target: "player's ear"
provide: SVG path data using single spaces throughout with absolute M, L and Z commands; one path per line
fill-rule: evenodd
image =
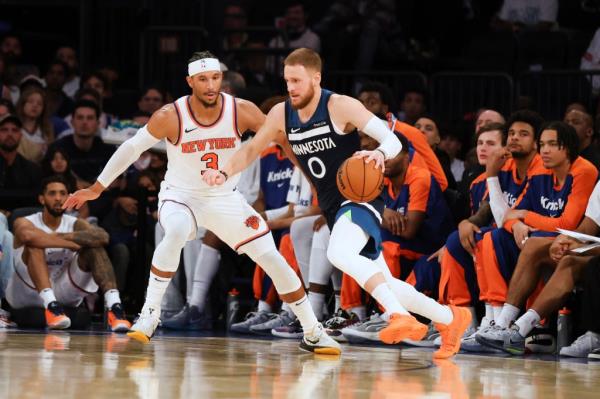
M 193 88 L 193 84 L 192 77 L 188 76 L 186 76 L 186 80 L 188 84 L 189 87 L 192 88 Z
M 319 86 L 321 82 L 321 73 L 319 72 L 315 72 L 313 76 L 313 84 L 317 86 Z
M 38 197 L 38 202 L 42 205 L 44 205 L 44 198 L 42 194 L 39 194 Z

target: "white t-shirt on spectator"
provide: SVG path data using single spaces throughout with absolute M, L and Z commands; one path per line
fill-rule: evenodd
M 585 216 L 591 219 L 600 227 L 600 181 L 595 186 L 595 187 L 591 195 L 586 209 Z
M 502 7 L 498 15 L 501 20 L 515 23 L 518 22 L 527 25 L 535 25 L 540 22 L 556 22 L 558 11 L 558 0 L 504 0 Z
M 313 50 L 318 53 L 321 51 L 321 43 L 318 35 L 308 28 L 297 38 L 289 41 L 289 46 L 291 49 L 304 48 L 308 48 Z M 285 48 L 285 43 L 281 35 L 271 39 L 269 43 L 269 48 Z M 269 57 L 267 64 L 267 69 L 270 71 L 275 72 L 275 59 L 277 59 L 278 65 L 281 65 L 283 61 L 283 57 Z M 283 75 L 283 70 L 281 69 L 279 74 Z
M 80 88 L 81 80 L 80 76 L 76 76 L 71 80 L 66 82 L 63 86 L 63 91 L 66 95 L 72 99 L 74 99 L 75 95 Z
M 461 160 L 457 158 L 453 159 L 450 166 L 451 170 L 452 173 L 456 182 L 460 182 L 462 179 L 463 174 L 465 169 L 464 165 L 464 161 Z
M 600 70 L 600 27 L 595 33 L 593 37 L 587 50 L 582 57 L 581 62 L 581 70 Z M 597 76 L 593 76 L 592 83 L 593 89 L 596 91 L 600 91 L 600 76 L 596 75 Z

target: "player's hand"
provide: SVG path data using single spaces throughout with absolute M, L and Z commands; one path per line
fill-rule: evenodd
M 516 243 L 518 247 L 522 250 L 525 244 L 528 239 L 531 232 L 537 231 L 537 229 L 531 227 L 522 222 L 518 222 L 513 225 L 513 235 Z
M 225 175 L 223 175 L 221 171 L 214 169 L 207 169 L 202 172 L 202 178 L 205 183 L 210 186 L 221 185 L 225 183 L 226 179 Z
M 459 237 L 461 245 L 470 255 L 474 256 L 474 251 L 476 244 L 475 237 L 475 233 L 481 233 L 479 227 L 472 223 L 467 220 L 463 220 L 463 221 L 459 223 L 458 230 Z
M 100 195 L 100 193 L 90 188 L 78 190 L 74 193 L 69 195 L 69 196 L 62 206 L 63 209 L 70 210 L 74 208 L 78 210 L 88 201 L 97 199 Z
M 441 265 L 443 258 L 444 249 L 447 248 L 444 246 L 442 247 L 427 258 L 427 260 L 428 262 L 436 258 L 437 258 L 438 263 Z
M 382 227 L 386 229 L 395 235 L 400 235 L 404 231 L 406 222 L 405 218 L 402 214 L 398 212 L 388 208 L 384 208 L 382 220 Z
M 364 159 L 365 163 L 369 163 L 374 160 L 375 162 L 375 167 L 381 169 L 382 173 L 385 169 L 384 165 L 385 161 L 384 153 L 378 150 L 368 151 L 364 150 L 354 153 L 353 157 L 360 158 Z
M 511 157 L 511 153 L 505 148 L 501 148 L 491 153 L 488 157 L 486 163 L 486 173 L 488 177 L 493 177 L 497 176 L 502 166 L 504 165 L 505 161 Z
M 313 226 L 313 231 L 316 232 L 318 231 L 327 223 L 326 218 L 322 215 L 321 215 L 314 221 Z
M 527 214 L 527 210 L 511 209 L 506 212 L 506 213 L 504 217 L 504 221 L 510 220 L 513 219 L 524 220 Z
M 552 243 L 549 250 L 549 255 L 553 261 L 557 262 L 565 256 L 567 252 L 583 244 L 581 244 L 572 238 L 565 235 L 559 235 Z

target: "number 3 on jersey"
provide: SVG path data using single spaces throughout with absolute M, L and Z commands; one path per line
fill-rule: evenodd
M 218 170 L 219 169 L 218 164 L 218 154 L 211 152 L 212 153 L 208 153 L 204 154 L 201 158 L 201 162 L 202 161 L 206 162 L 206 167 L 212 169 Z

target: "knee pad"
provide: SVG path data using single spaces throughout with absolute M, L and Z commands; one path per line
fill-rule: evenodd
M 302 283 L 290 265 L 285 260 L 281 254 L 276 250 L 274 249 L 267 252 L 254 259 L 273 281 L 277 291 L 280 295 L 290 293 L 295 291 L 302 287 Z
M 179 264 L 181 251 L 187 240 L 194 239 L 196 232 L 196 227 L 193 221 L 194 219 L 187 207 L 173 203 L 166 203 L 161 211 L 160 220 L 164 233 L 163 239 L 156 247 L 152 262 L 154 266 L 163 271 L 170 272 L 176 271 Z

